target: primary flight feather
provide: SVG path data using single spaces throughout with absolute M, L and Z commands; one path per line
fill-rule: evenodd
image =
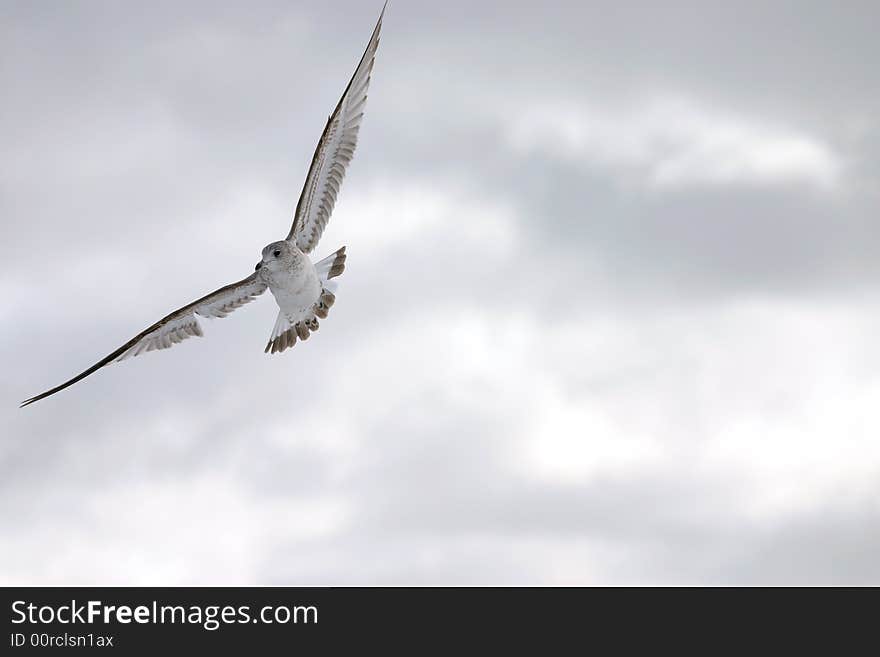
M 307 256 L 316 246 L 330 217 L 346 171 L 355 151 L 384 14 L 384 7 L 363 55 L 343 94 L 329 118 L 316 148 L 296 209 L 290 231 L 285 239 L 268 245 L 262 250 L 261 259 L 250 276 L 221 288 L 174 311 L 140 333 L 94 365 L 64 383 L 22 402 L 23 407 L 52 395 L 74 384 L 108 364 L 157 349 L 165 349 L 192 336 L 202 336 L 202 331 L 196 316 L 222 318 L 270 289 L 279 307 L 279 313 L 265 351 L 275 353 L 283 351 L 319 328 L 318 320 L 326 317 L 335 300 L 335 278 L 344 271 L 346 255 L 344 246 L 328 257 L 315 263 Z

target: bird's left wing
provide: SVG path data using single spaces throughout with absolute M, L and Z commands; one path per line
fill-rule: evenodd
M 384 7 L 358 66 L 335 109 L 331 114 L 314 153 L 312 162 L 298 202 L 292 227 L 286 239 L 293 240 L 302 252 L 307 253 L 313 249 L 321 237 L 331 214 L 348 165 L 353 157 L 366 101 L 369 84 L 384 13 Z
M 223 287 L 201 298 L 174 311 L 143 331 L 94 365 L 61 385 L 21 402 L 21 407 L 25 406 L 61 391 L 88 376 L 106 365 L 151 351 L 168 348 L 192 336 L 203 336 L 202 331 L 196 316 L 221 318 L 254 299 L 265 291 L 268 286 L 261 279 L 256 271 L 245 279 Z

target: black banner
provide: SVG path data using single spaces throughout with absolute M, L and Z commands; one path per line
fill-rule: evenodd
M 209 651 L 302 650 L 407 648 L 414 652 L 440 647 L 465 650 L 476 642 L 498 648 L 505 646 L 563 649 L 588 648 L 611 641 L 618 650 L 653 644 L 678 646 L 696 643 L 710 649 L 725 646 L 789 648 L 797 642 L 839 651 L 844 645 L 856 646 L 873 635 L 880 596 L 876 589 L 831 590 L 783 589 L 752 590 L 738 589 L 355 588 L 11 588 L 3 589 L 5 630 L 3 655 L 64 650 L 113 652 L 117 654 L 155 654 L 160 651 Z M 699 643 L 711 636 L 713 645 Z

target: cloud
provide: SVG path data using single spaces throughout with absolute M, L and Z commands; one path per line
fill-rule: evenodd
M 574 105 L 566 101 L 537 103 L 523 110 L 513 121 L 510 133 L 511 146 L 519 152 L 541 152 L 558 157 L 571 158 L 590 168 L 609 169 L 609 175 L 627 174 L 637 176 L 641 182 L 655 189 L 677 189 L 695 186 L 754 185 L 760 186 L 796 183 L 827 190 L 838 185 L 841 169 L 840 159 L 826 142 L 797 130 L 707 107 L 695 101 L 661 97 L 618 109 L 591 105 Z
M 0 360 L 0 491 L 3 495 L 0 580 L 9 583 L 279 584 L 860 583 L 877 582 L 878 377 L 876 294 L 880 286 L 876 188 L 869 168 L 880 159 L 868 114 L 875 91 L 873 15 L 812 7 L 802 22 L 761 2 L 708 11 L 699 3 L 599 11 L 590 2 L 547 8 L 409 2 L 389 11 L 361 142 L 317 258 L 346 243 L 350 255 L 334 309 L 315 337 L 280 357 L 261 354 L 277 310 L 268 295 L 222 321 L 205 322 L 207 338 L 111 367 L 39 405 L 18 411 L 17 401 L 85 367 L 175 306 L 251 271 L 260 247 L 285 233 L 315 141 L 376 15 L 364 4 L 267 4 L 65 5 L 52 13 L 21 3 L 0 19 L 0 81 L 13 92 L 1 107 L 0 208 L 4 215 Z
M 482 307 L 476 293 L 449 304 L 402 301 L 391 321 L 370 311 L 369 303 L 339 303 L 347 318 L 333 317 L 293 360 L 240 360 L 226 342 L 205 340 L 201 356 L 191 350 L 129 366 L 56 403 L 55 412 L 66 417 L 63 435 L 40 427 L 51 414 L 6 414 L 14 439 L 5 443 L 7 520 L 18 529 L 4 538 L 4 553 L 15 555 L 17 576 L 6 573 L 6 581 L 85 581 L 99 576 L 83 565 L 100 558 L 104 582 L 490 583 L 747 582 L 781 559 L 768 554 L 804 521 L 816 537 L 825 531 L 811 516 L 818 507 L 840 514 L 873 494 L 879 463 L 868 428 L 878 406 L 876 376 L 862 364 L 880 359 L 862 309 L 756 300 L 680 309 L 593 309 L 581 302 L 551 324 L 525 309 Z M 791 582 L 810 578 L 809 564 L 825 563 L 821 581 L 853 581 L 818 552 L 785 578 Z M 59 546 L 48 540 L 44 523 L 23 522 L 26 517 L 62 515 L 66 540 Z M 76 409 L 116 388 L 99 413 Z M 179 385 L 167 379 L 171 371 L 200 372 Z M 850 531 L 833 545 L 838 552 L 857 537 Z M 175 535 L 180 545 L 169 552 L 166 535 Z
M 94 486 L 77 496 L 75 506 L 64 499 L 66 493 L 61 487 L 46 487 L 26 505 L 45 514 L 63 513 L 49 524 L 4 536 L 0 541 L 3 554 L 29 555 L 27 559 L 18 558 L 15 572 L 6 572 L 1 579 L 7 584 L 32 584 L 37 581 L 84 585 L 114 582 L 149 584 L 162 580 L 193 584 L 217 581 L 232 585 L 252 583 L 258 578 L 266 546 L 292 540 L 308 542 L 329 533 L 334 533 L 347 514 L 345 501 L 304 493 L 296 502 L 289 495 L 277 500 L 263 494 L 257 498 L 237 483 L 233 472 L 214 471 L 186 480 L 153 480 Z M 80 568 L 84 562 L 103 563 L 101 570 Z

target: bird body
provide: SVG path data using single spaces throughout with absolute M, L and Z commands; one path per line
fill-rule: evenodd
M 308 256 L 300 251 L 295 245 L 289 245 L 286 241 L 267 246 L 264 250 L 260 269 L 261 275 L 275 299 L 280 309 L 293 323 L 318 300 L 321 290 L 321 283 L 314 265 Z M 281 255 L 277 257 L 273 255 L 275 250 L 281 250 Z
M 297 270 L 293 270 L 286 276 L 273 276 L 268 288 L 273 295 L 280 309 L 291 322 L 295 322 L 311 309 L 318 300 L 322 290 L 321 283 L 311 261 L 307 261 Z
M 166 349 L 186 339 L 203 335 L 198 317 L 221 318 L 253 300 L 269 289 L 280 309 L 265 351 L 273 354 L 285 350 L 318 329 L 318 320 L 326 317 L 335 300 L 336 285 L 334 279 L 344 271 L 346 255 L 344 246 L 322 260 L 313 263 L 309 255 L 318 243 L 332 212 L 347 168 L 354 154 L 365 105 L 384 12 L 384 7 L 372 35 L 356 69 L 335 108 L 330 115 L 312 158 L 311 164 L 297 204 L 291 228 L 286 239 L 266 245 L 253 273 L 244 279 L 220 288 L 172 312 L 84 371 L 64 383 L 22 402 L 21 406 L 26 406 L 61 391 L 109 364 L 158 349 Z
M 264 248 L 262 260 L 256 266 L 256 274 L 268 287 L 279 307 L 279 312 L 273 332 L 265 350 L 273 353 L 284 350 L 295 343 L 297 338 L 304 340 L 319 327 L 318 318 L 326 318 L 330 307 L 334 303 L 336 284 L 331 279 L 344 272 L 345 246 L 316 264 L 294 244 L 284 241 L 271 244 Z

